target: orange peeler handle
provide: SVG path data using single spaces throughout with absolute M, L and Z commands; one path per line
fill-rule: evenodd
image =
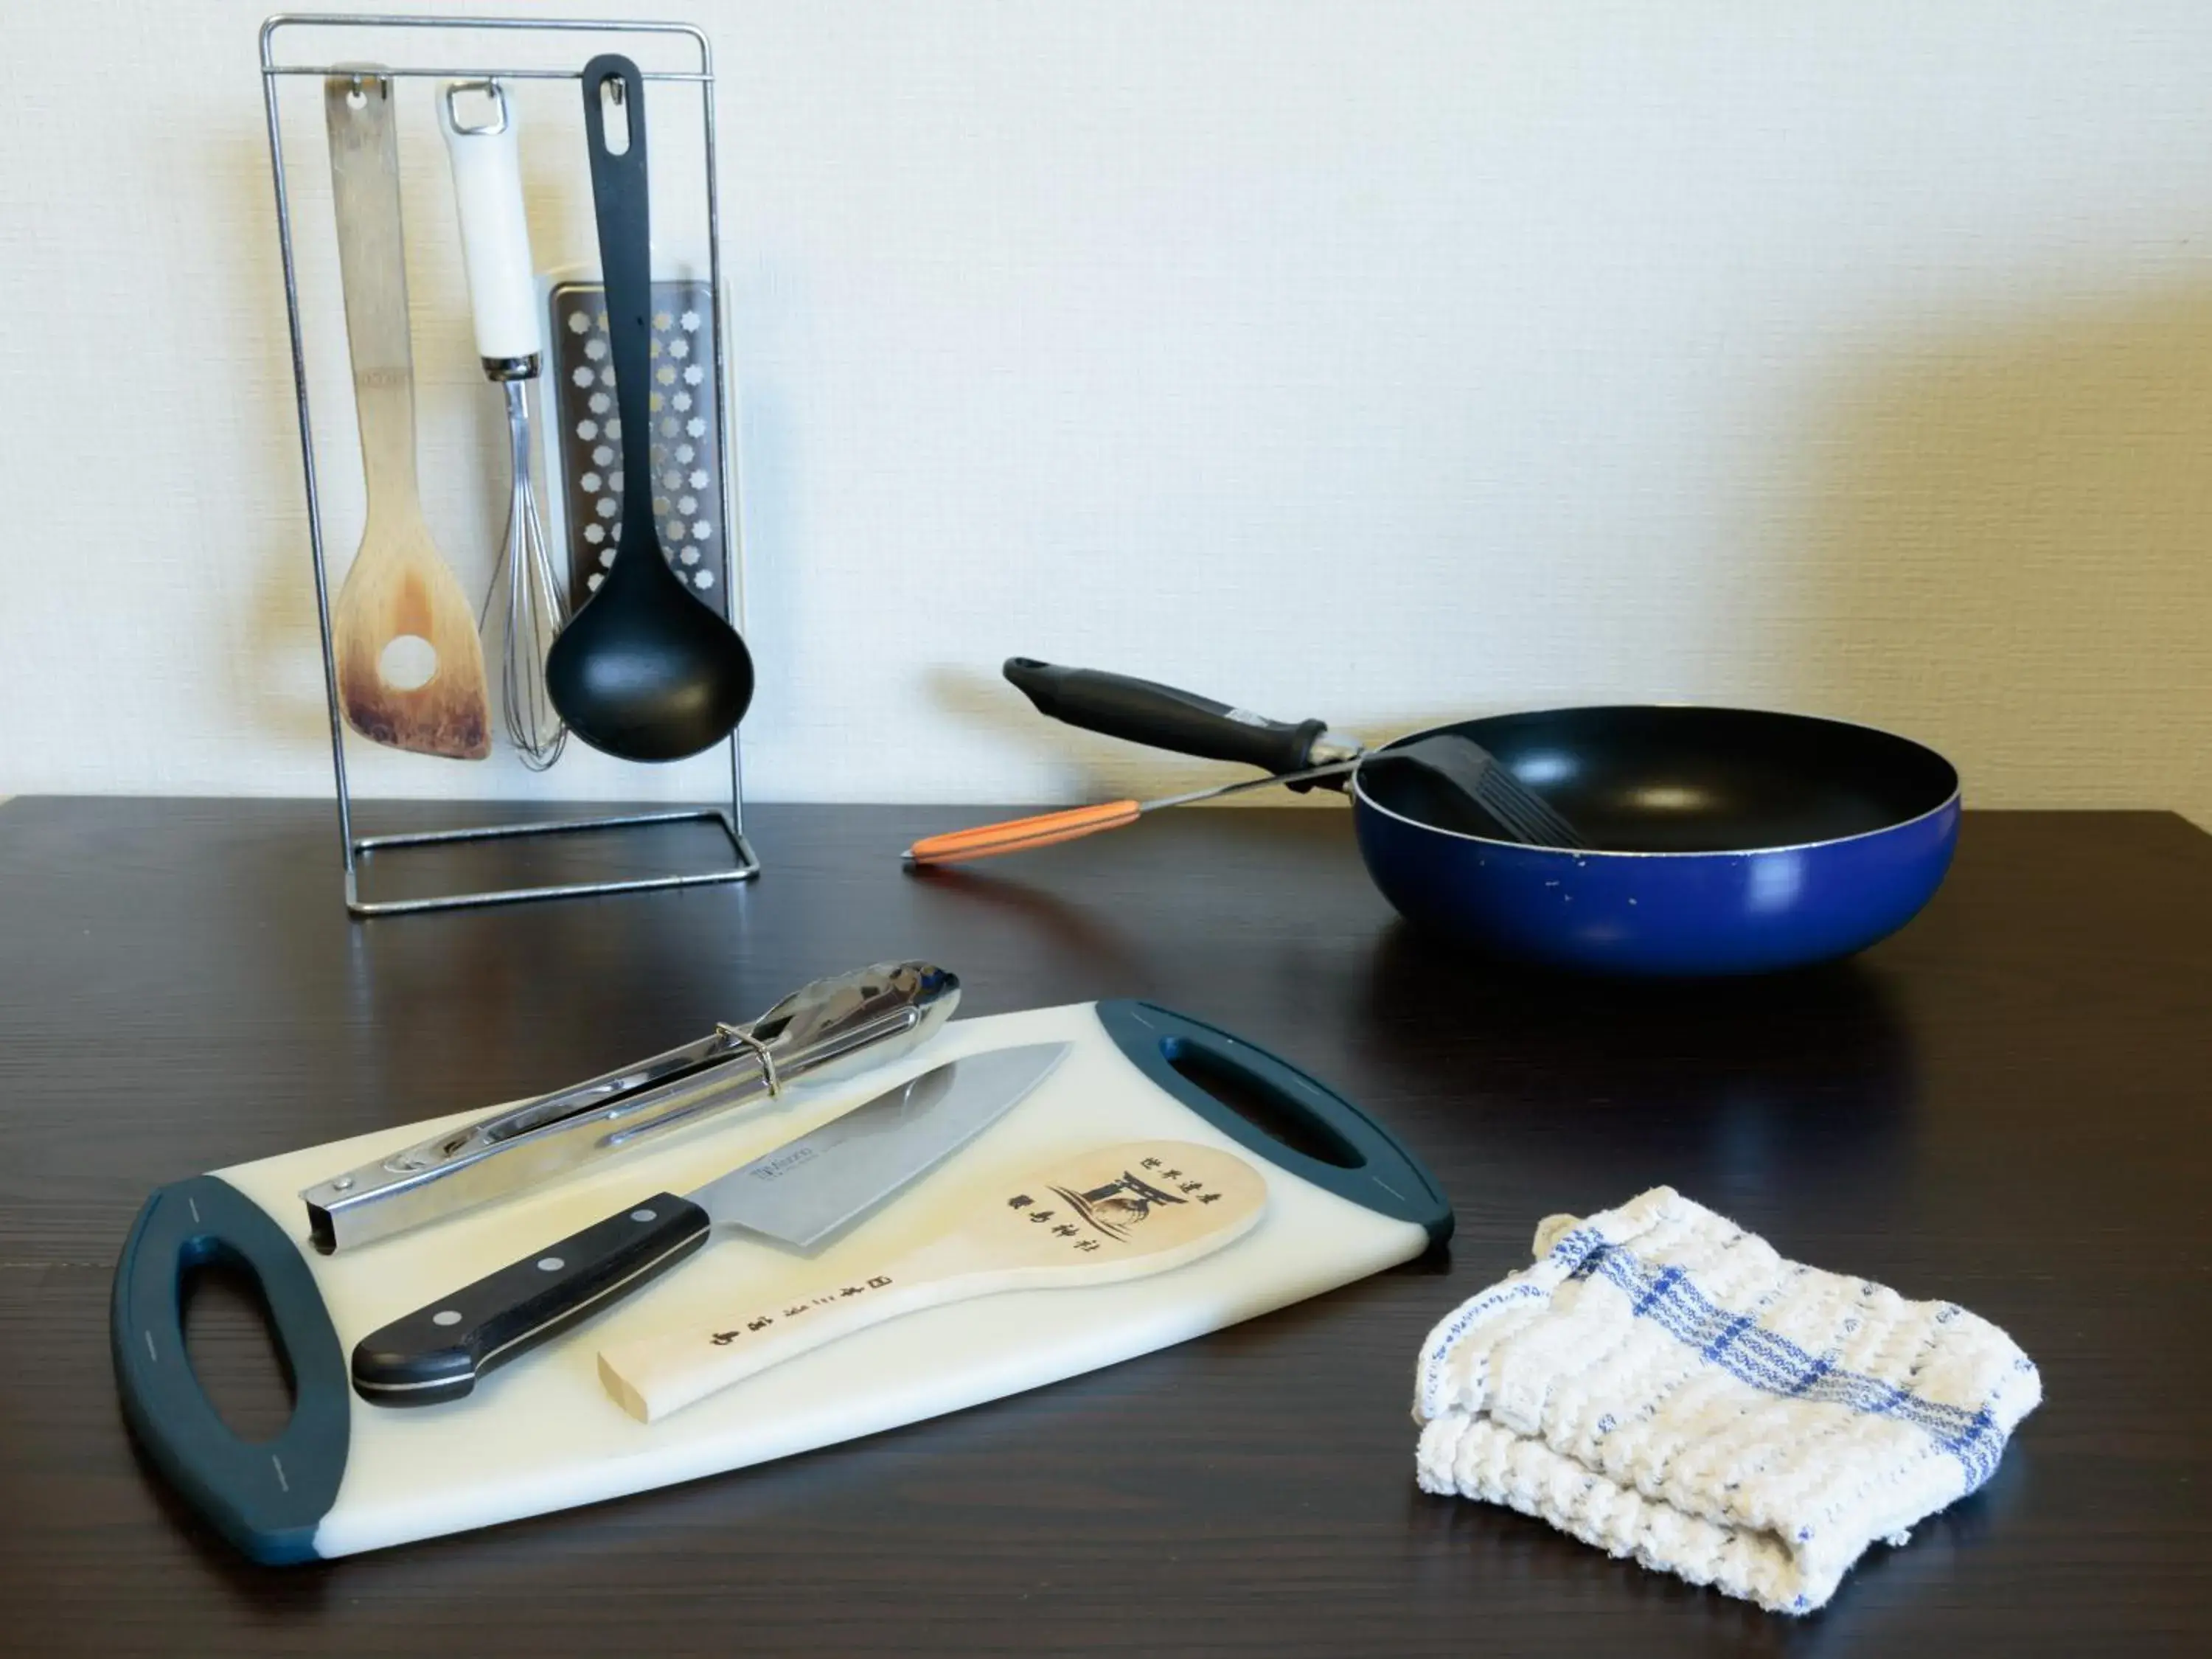
M 915 842 L 904 854 L 908 864 L 917 866 L 952 864 L 1052 845 L 1133 823 L 1140 814 L 1139 802 L 1132 799 L 1045 814 L 927 837 Z

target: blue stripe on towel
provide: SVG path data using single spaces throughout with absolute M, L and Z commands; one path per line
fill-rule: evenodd
M 1711 1301 L 1679 1265 L 1655 1269 L 1624 1247 L 1598 1241 L 1574 1272 L 1577 1279 L 1601 1273 L 1628 1298 L 1632 1310 L 1742 1382 L 1781 1397 L 1838 1405 L 1862 1414 L 1894 1417 L 1921 1429 L 1963 1466 L 1969 1492 L 1984 1483 L 1995 1470 L 2004 1444 L 1986 1407 L 1975 1410 L 1924 1399 L 1887 1381 L 1838 1367 L 1832 1354 L 1817 1355 Z

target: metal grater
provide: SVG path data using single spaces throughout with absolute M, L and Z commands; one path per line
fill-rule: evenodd
M 651 336 L 653 430 L 649 450 L 656 487 L 653 505 L 662 550 L 694 595 L 727 619 L 730 607 L 726 588 L 727 527 L 722 521 L 720 413 L 715 379 L 711 289 L 703 279 L 653 281 Z M 550 291 L 550 383 L 560 434 L 557 447 L 573 610 L 585 604 L 614 557 L 623 504 L 622 440 L 601 284 L 556 283 Z

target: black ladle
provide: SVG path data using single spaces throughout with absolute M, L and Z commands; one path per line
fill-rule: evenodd
M 750 650 L 733 629 L 690 592 L 667 564 L 655 530 L 650 457 L 650 228 L 643 77 L 634 62 L 616 53 L 592 58 L 582 73 L 583 99 L 623 459 L 623 507 L 615 556 L 596 591 L 555 640 L 544 671 L 551 701 L 571 730 L 591 746 L 626 760 L 657 762 L 684 758 L 720 742 L 744 715 L 753 691 L 754 672 Z M 620 154 L 608 149 L 604 104 L 611 84 L 623 112 L 629 141 Z

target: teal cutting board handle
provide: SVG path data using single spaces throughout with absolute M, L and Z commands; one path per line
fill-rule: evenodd
M 136 1438 L 169 1481 L 234 1545 L 257 1561 L 283 1565 L 316 1558 L 316 1529 L 334 1503 L 347 1460 L 350 1404 L 345 1358 L 322 1297 L 297 1246 L 264 1211 L 216 1176 L 201 1176 L 158 1188 L 143 1205 L 118 1259 L 111 1304 L 112 1354 L 124 1415 Z M 216 1261 L 243 1271 L 257 1281 L 294 1382 L 295 1408 L 285 1429 L 270 1442 L 248 1442 L 234 1433 L 204 1395 L 185 1346 L 182 1299 L 192 1270 Z
M 1159 1089 L 1249 1150 L 1314 1185 L 1384 1216 L 1422 1226 L 1432 1249 L 1449 1240 L 1455 1222 L 1451 1205 L 1437 1181 L 1407 1148 L 1352 1102 L 1281 1058 L 1221 1029 L 1149 1002 L 1112 999 L 1095 1005 L 1098 1019 L 1117 1047 Z M 1283 1133 L 1275 1133 L 1222 1099 L 1224 1094 L 1240 1096 L 1277 1122 Z

